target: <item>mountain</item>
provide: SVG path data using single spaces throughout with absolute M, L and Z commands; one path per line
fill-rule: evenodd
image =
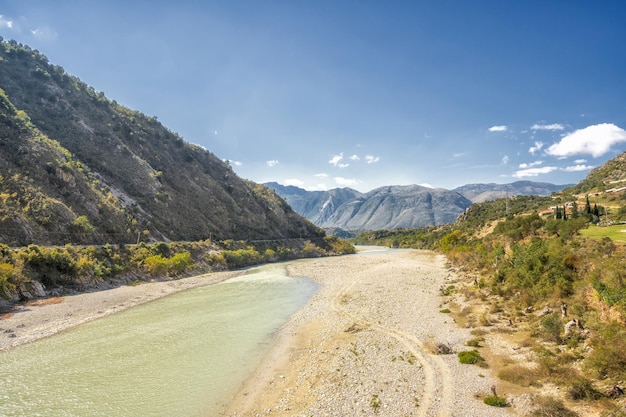
M 404 186 L 390 186 L 378 188 L 367 193 L 362 193 L 349 188 L 341 188 L 324 191 L 309 191 L 293 186 L 284 186 L 274 182 L 264 183 L 287 201 L 294 210 L 326 230 L 332 230 L 334 234 L 341 235 L 342 230 L 375 230 L 423 227 L 451 223 L 473 203 L 481 202 L 518 195 L 534 195 L 549 196 L 553 193 L 563 190 L 566 186 L 539 182 L 520 181 L 508 184 L 470 184 L 451 190 L 429 188 L 416 185 Z
M 458 215 L 471 205 L 471 201 L 456 192 L 442 189 L 433 189 L 416 185 L 380 187 L 367 193 L 362 193 L 349 188 L 334 189 L 327 191 L 315 191 L 309 192 L 300 188 L 291 186 L 283 186 L 274 182 L 264 184 L 288 202 L 294 209 L 317 225 L 327 229 L 338 228 L 348 230 L 373 230 L 431 226 L 455 221 Z
M 463 195 L 474 203 L 476 203 L 493 200 L 499 198 L 504 198 L 508 195 L 510 197 L 517 195 L 531 195 L 550 196 L 552 193 L 561 191 L 567 187 L 571 186 L 571 184 L 565 185 L 556 185 L 542 182 L 518 181 L 507 184 L 497 184 L 493 183 L 481 184 L 482 183 L 464 185 L 453 190 Z
M 227 164 L 205 149 L 188 143 L 159 123 L 157 119 L 119 105 L 47 60 L 42 54 L 14 41 L 0 39 L 0 241 L 10 245 L 82 243 L 131 243 L 139 241 L 167 241 L 215 239 L 268 239 L 323 236 L 324 232 L 298 214 L 266 187 L 239 178 Z

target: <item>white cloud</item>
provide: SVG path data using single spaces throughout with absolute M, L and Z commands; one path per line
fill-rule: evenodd
M 343 151 L 341 154 L 335 155 L 328 161 L 330 165 L 338 166 L 343 159 Z
M 359 161 L 360 159 L 361 158 L 357 155 L 355 154 L 349 157 L 351 158 L 348 159 L 355 161 Z
M 585 171 L 593 169 L 595 167 L 591 166 L 578 164 L 579 165 L 569 166 L 563 169 L 563 171 L 572 172 Z
M 349 179 L 341 177 L 334 177 L 334 179 L 335 183 L 341 186 L 351 186 L 359 183 L 359 181 L 355 179 Z
M 273 167 L 279 164 L 279 161 L 277 160 L 270 160 L 266 161 L 267 166 L 272 167 Z
M 544 145 L 544 143 L 540 141 L 533 142 L 535 143 L 533 144 L 535 145 L 529 148 L 529 153 L 532 153 L 530 154 L 535 155 L 535 153 L 542 149 Z
M 37 28 L 30 31 L 33 36 L 39 39 L 44 40 L 55 40 L 57 37 L 57 32 L 54 30 L 48 27 L 43 27 L 41 28 Z
M 0 28 L 4 28 L 13 29 L 13 21 L 6 18 L 5 17 L 4 15 L 0 15 Z
M 533 130 L 547 130 L 551 131 L 560 130 L 564 130 L 564 126 L 560 124 L 556 123 L 552 124 L 544 125 L 539 124 L 535 124 L 530 128 Z
M 502 158 L 501 162 L 506 165 L 506 163 L 507 165 L 509 161 L 509 157 L 508 155 L 504 155 Z
M 308 191 L 324 191 L 328 190 L 328 189 L 327 185 L 323 183 L 320 183 L 313 186 L 306 187 L 304 188 Z
M 518 178 L 529 177 L 535 177 L 542 174 L 546 174 L 555 171 L 559 168 L 556 167 L 548 166 L 546 167 L 525 169 L 517 171 L 512 176 Z
M 587 162 L 587 160 L 585 159 L 578 159 L 573 162 L 576 164 L 583 164 Z
M 497 126 L 493 126 L 488 129 L 489 132 L 503 132 L 508 130 L 508 127 L 503 125 L 495 125 Z
M 321 178 L 327 178 L 328 176 L 328 174 L 324 173 L 317 173 L 319 174 L 315 174 L 314 177 Z
M 300 187 L 300 188 L 304 187 L 304 182 L 298 179 L 286 179 L 285 178 L 284 183 L 286 186 L 293 186 Z
M 366 155 L 365 158 L 367 163 L 369 164 L 378 162 L 380 159 L 381 158 L 370 155 Z
M 519 168 L 524 169 L 530 168 L 534 166 L 537 166 L 543 164 L 543 161 L 533 161 L 535 162 L 527 163 L 523 163 L 519 165 Z
M 546 152 L 547 154 L 558 157 L 566 157 L 584 154 L 598 157 L 607 153 L 614 144 L 626 142 L 626 131 L 613 124 L 605 123 L 590 126 L 578 130 L 563 137 L 560 142 L 554 144 L 549 147 Z
M 422 183 L 418 184 L 418 185 L 429 188 L 434 189 L 434 188 L 431 184 L 427 183 Z
M 244 164 L 240 161 L 230 161 L 231 163 L 232 164 L 236 166 L 241 166 Z

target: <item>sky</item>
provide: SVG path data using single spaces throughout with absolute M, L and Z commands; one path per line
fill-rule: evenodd
M 311 190 L 347 187 L 366 192 L 381 186 L 414 184 L 451 189 L 469 183 L 506 183 L 525 180 L 571 185 L 585 178 L 589 171 L 626 150 L 626 4 L 620 0 L 490 0 L 372 1 L 368 0 L 196 1 L 0 0 L 0 35 L 35 48 L 55 64 L 124 106 L 158 118 L 166 127 L 230 163 L 237 175 L 258 182 L 274 181 Z

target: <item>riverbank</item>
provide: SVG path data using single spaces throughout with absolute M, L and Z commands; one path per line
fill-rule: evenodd
M 206 274 L 174 280 L 149 282 L 133 285 L 129 285 L 98 291 L 69 296 L 34 300 L 27 303 L 15 306 L 11 311 L 0 315 L 0 351 L 5 350 L 49 336 L 76 326 L 141 304 L 185 289 L 214 284 L 245 273 L 241 271 L 226 271 Z
M 433 355 L 438 345 L 455 352 L 472 349 L 464 345 L 474 337 L 469 330 L 458 326 L 451 315 L 440 311 L 449 306 L 447 297 L 442 297 L 440 289 L 463 280 L 445 266 L 445 257 L 428 251 L 393 251 L 371 255 L 364 254 L 303 260 L 290 263 L 288 269 L 290 276 L 307 276 L 320 284 L 320 291 L 276 333 L 274 346 L 260 366 L 228 403 L 222 415 L 243 417 L 263 415 L 296 416 L 396 415 L 419 416 L 491 416 L 514 415 L 519 407 L 498 408 L 486 406 L 481 399 L 496 385 L 500 394 L 513 399 L 492 376 L 490 369 L 460 364 L 456 354 Z M 184 289 L 213 284 L 244 273 L 240 272 L 222 272 L 171 281 L 149 283 L 41 301 L 24 305 L 0 319 L 0 349 L 8 349 Z
M 302 261 L 290 264 L 288 270 L 291 276 L 307 276 L 320 283 L 322 289 L 276 334 L 276 346 L 266 357 L 262 365 L 249 379 L 227 408 L 225 416 L 335 416 L 360 415 L 413 416 L 489 416 L 518 415 L 513 407 L 498 408 L 485 405 L 481 398 L 491 394 L 491 386 L 498 386 L 489 369 L 460 364 L 456 354 L 432 354 L 438 346 L 445 346 L 454 352 L 472 350 L 464 344 L 473 338 L 468 329 L 460 328 L 449 314 L 439 312 L 446 307 L 439 289 L 458 279 L 453 272 L 446 269 L 444 257 L 433 252 L 410 251 L 371 255 L 360 255 Z

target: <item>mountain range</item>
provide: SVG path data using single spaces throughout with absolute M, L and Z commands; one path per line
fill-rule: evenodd
M 318 226 L 330 230 L 340 229 L 350 231 L 408 228 L 423 227 L 451 223 L 472 204 L 509 196 L 522 195 L 540 195 L 545 196 L 562 190 L 569 185 L 555 185 L 541 182 L 519 181 L 507 184 L 469 184 L 450 190 L 439 188 L 435 189 L 417 185 L 380 187 L 364 194 L 351 188 L 339 188 L 326 191 L 309 191 L 293 186 L 284 186 L 274 182 L 264 183 L 287 202 L 294 210 L 307 218 Z

